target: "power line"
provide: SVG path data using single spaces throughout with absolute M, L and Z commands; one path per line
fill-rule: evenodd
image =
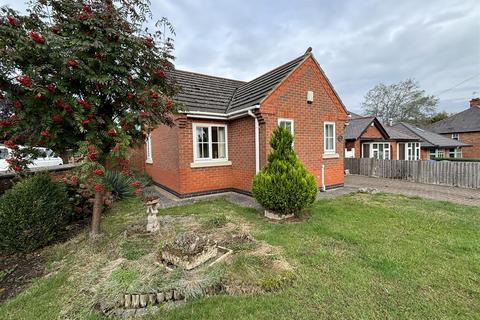
M 473 76 L 468 78 L 453 86 L 440 92 L 435 94 L 437 96 L 438 96 L 444 93 L 456 88 L 462 84 L 471 80 L 479 76 L 480 74 L 477 74 Z

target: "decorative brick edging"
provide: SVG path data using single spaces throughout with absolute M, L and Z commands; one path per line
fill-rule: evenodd
M 127 318 L 134 316 L 142 316 L 146 314 L 150 311 L 155 313 L 158 309 L 158 305 L 168 302 L 180 302 L 185 300 L 185 297 L 180 290 L 176 289 L 169 290 L 153 293 L 140 293 L 126 294 L 122 295 L 117 303 L 117 307 L 109 310 L 103 310 L 103 313 L 109 316 L 114 316 Z M 212 295 L 222 291 L 222 287 L 217 285 L 218 286 L 210 286 L 202 290 L 205 295 Z
M 184 300 L 184 296 L 176 289 L 156 293 L 140 294 L 125 294 L 121 297 L 120 302 L 120 306 L 126 309 L 132 309 L 144 308 L 148 306 L 153 306 L 165 302 L 173 300 L 174 301 Z

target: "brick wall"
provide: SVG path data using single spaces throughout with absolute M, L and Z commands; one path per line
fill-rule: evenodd
M 470 147 L 463 147 L 462 150 L 462 156 L 465 158 L 480 158 L 480 132 L 469 132 L 467 133 L 459 133 L 459 141 L 473 145 Z M 452 138 L 452 134 L 450 133 L 448 134 L 442 134 L 448 138 Z
M 344 146 L 343 135 L 347 115 L 311 56 L 303 63 L 261 104 L 260 111 L 264 122 L 261 126 L 261 164 L 264 165 L 270 149 L 268 142 L 272 131 L 278 124 L 278 118 L 285 118 L 294 120 L 294 144 L 295 150 L 300 160 L 315 177 L 319 186 L 321 185 L 321 172 L 322 164 L 325 164 L 325 186 L 343 184 L 344 180 L 344 167 L 343 162 Z M 336 150 L 338 158 L 327 159 L 323 158 L 324 148 L 324 121 L 335 122 L 336 134 Z M 314 91 L 313 103 L 307 103 L 307 91 Z
M 171 127 L 163 125 L 152 131 L 151 135 L 152 151 L 152 157 L 153 163 L 150 164 L 146 163 L 145 168 L 146 173 L 151 176 L 154 181 L 174 190 L 178 190 L 180 187 L 180 180 L 179 157 L 180 153 L 179 142 L 179 134 L 182 129 L 179 126 L 179 119 L 177 119 L 175 126 Z M 143 162 L 145 162 L 145 152 L 144 154 L 144 158 Z

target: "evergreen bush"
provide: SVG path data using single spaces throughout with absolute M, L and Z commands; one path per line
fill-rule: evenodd
M 71 215 L 71 206 L 69 203 L 67 192 L 64 184 L 52 181 L 48 174 L 39 174 L 25 178 L 17 183 L 0 198 L 0 251 L 5 252 L 29 252 L 46 245 L 55 240 L 58 235 L 62 233 L 69 216 Z
M 268 157 L 268 162 L 261 172 L 256 175 L 253 181 L 252 192 L 254 197 L 263 207 L 280 215 L 297 214 L 306 207 L 312 204 L 315 200 L 317 192 L 317 187 L 315 179 L 305 168 L 298 159 L 293 149 L 293 137 L 287 129 L 279 127 L 273 131 L 270 141 L 270 145 L 272 150 Z

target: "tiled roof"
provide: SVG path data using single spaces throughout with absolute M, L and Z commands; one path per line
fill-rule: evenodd
M 182 92 L 176 96 L 176 101 L 183 103 L 185 107 L 188 111 L 200 111 L 221 113 L 225 113 L 235 92 L 245 82 L 195 73 L 186 71 L 176 70 L 175 69 L 174 76 L 177 82 L 182 88 Z
M 387 139 L 392 140 L 402 140 L 419 141 L 420 139 L 415 135 L 400 131 L 390 126 L 386 126 L 381 123 L 374 117 L 363 117 L 354 113 L 350 112 L 352 116 L 348 123 L 349 123 L 345 130 L 345 139 L 347 140 L 358 139 L 371 123 L 374 122 L 380 127 L 380 130 L 384 130 L 388 136 Z
M 346 126 L 344 135 L 344 139 L 349 140 L 354 140 L 358 139 L 368 126 L 373 122 L 375 118 L 373 117 L 359 117 L 361 118 L 352 119 L 348 121 L 348 125 Z
M 305 59 L 307 55 L 303 55 L 284 64 L 246 83 L 238 88 L 234 95 L 233 100 L 228 109 L 228 113 L 258 104 L 265 97 Z
M 453 148 L 458 147 L 469 146 L 469 145 L 456 140 L 451 139 L 425 129 L 419 128 L 413 125 L 406 123 L 402 122 L 392 126 L 397 130 L 407 134 L 413 134 L 417 136 L 422 140 L 421 145 L 423 147 L 436 147 Z
M 400 131 L 393 127 L 389 126 L 384 126 L 385 129 L 392 140 L 402 140 L 419 141 L 421 140 L 419 137 L 413 134 L 408 133 Z
M 229 113 L 241 110 L 259 104 L 273 90 L 308 57 L 311 56 L 311 48 L 309 48 L 306 53 L 248 82 L 239 81 L 180 70 L 174 71 L 174 76 L 177 82 L 181 86 L 182 91 L 175 99 L 179 102 L 183 103 L 187 111 L 198 111 L 220 113 Z
M 350 118 L 353 119 L 363 118 L 364 116 L 358 114 L 350 111 L 347 112 L 350 114 Z
M 430 130 L 437 133 L 450 133 L 473 132 L 480 131 L 480 107 L 471 107 L 466 110 L 449 117 L 449 118 L 439 121 L 429 126 Z

